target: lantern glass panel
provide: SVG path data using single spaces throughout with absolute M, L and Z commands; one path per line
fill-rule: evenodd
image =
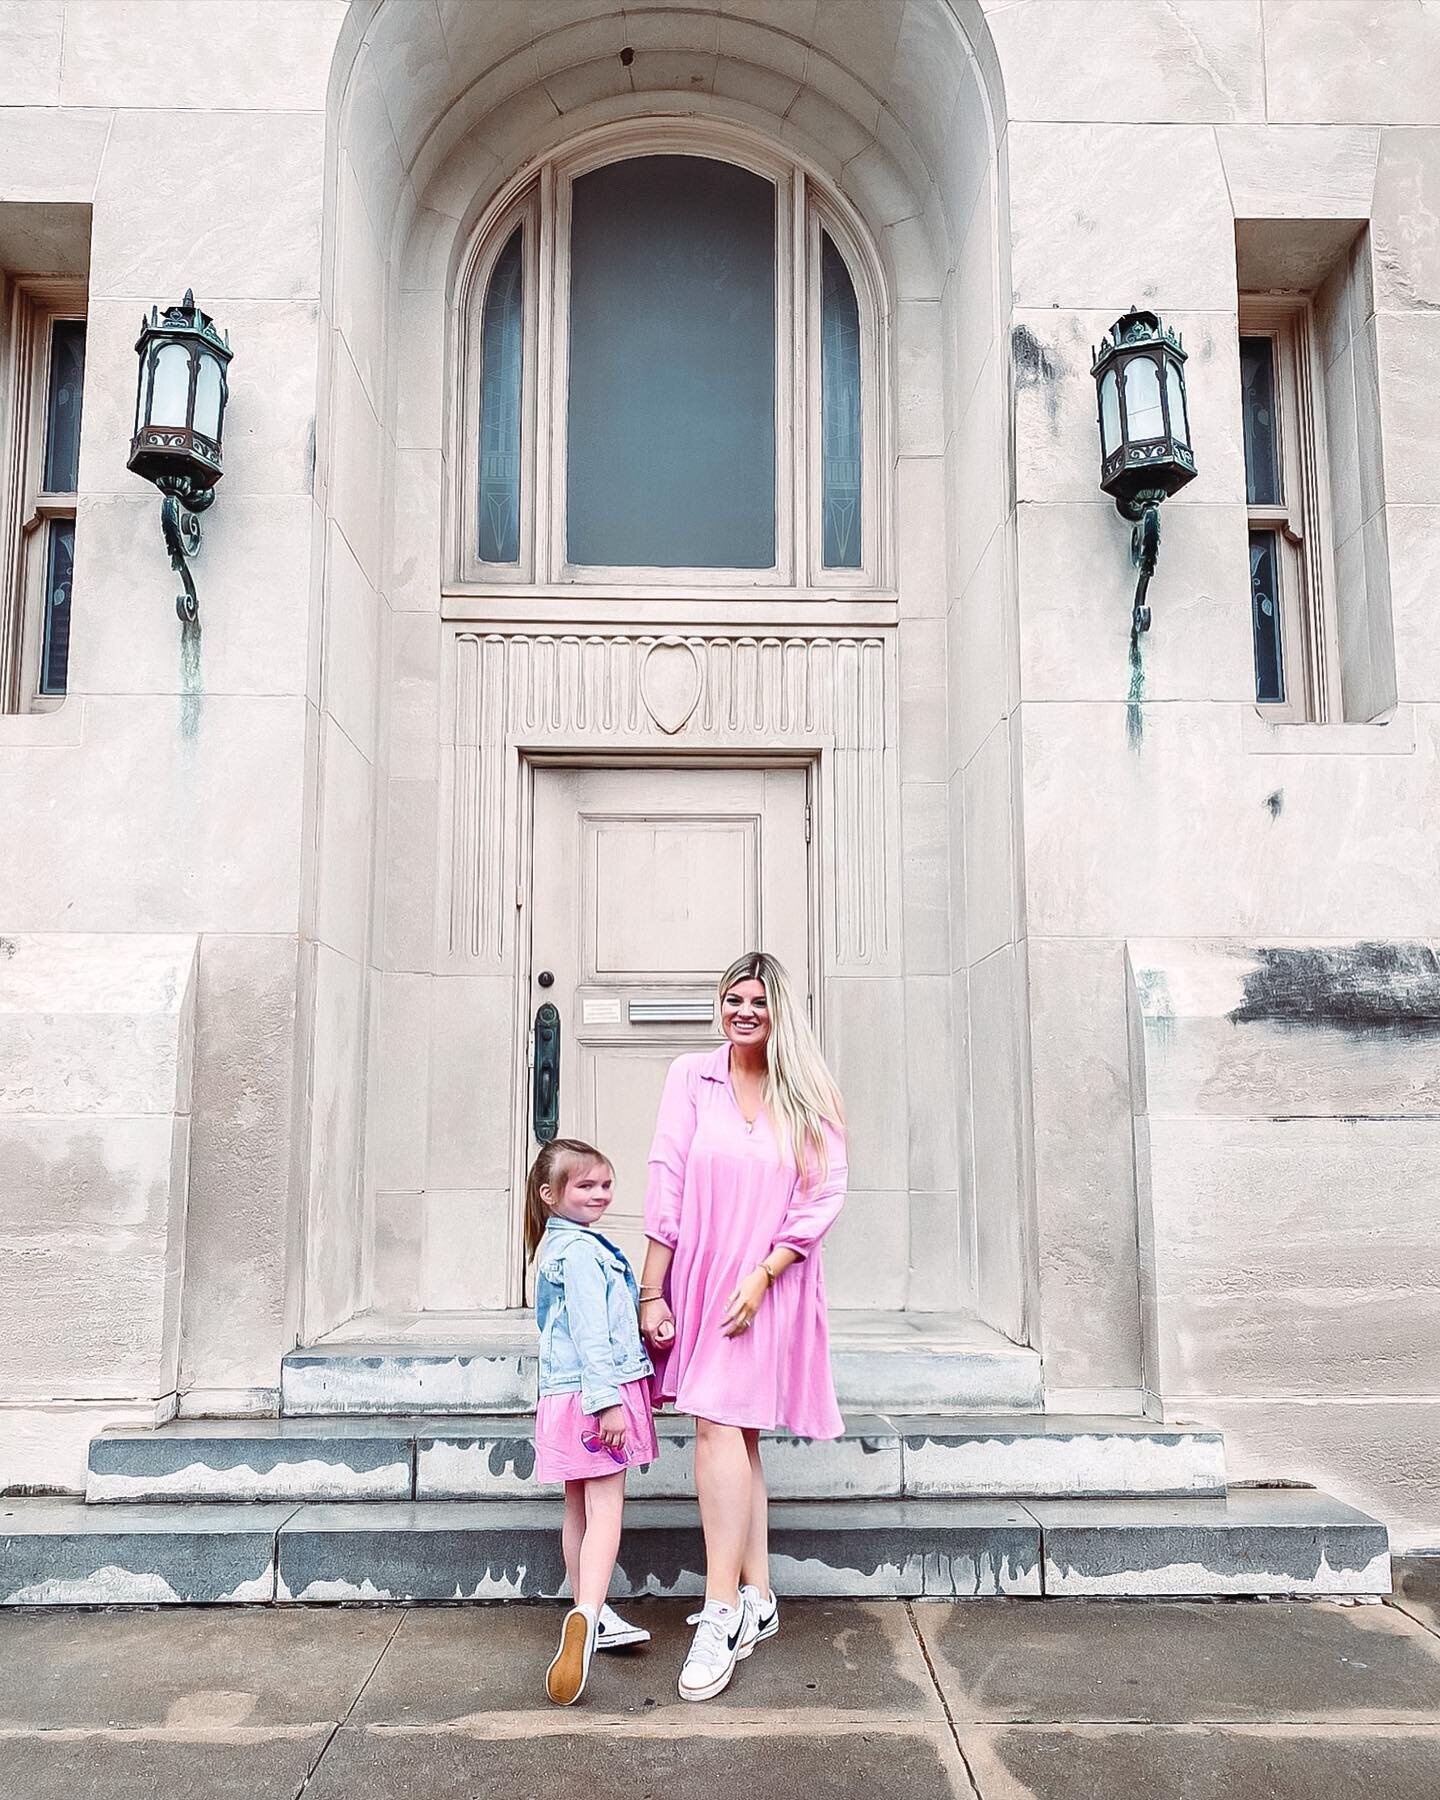
M 1100 392 L 1102 455 L 1107 458 L 1120 446 L 1121 436 L 1119 377 L 1117 369 L 1113 366 L 1103 375 Z
M 184 428 L 189 426 L 190 376 L 191 359 L 188 345 L 171 343 L 161 346 L 155 361 L 148 418 L 150 426 Z
M 1186 397 L 1182 372 L 1179 363 L 1172 359 L 1166 359 L 1166 383 L 1171 435 L 1178 442 L 1188 447 L 1190 443 Z
M 1128 438 L 1132 441 L 1162 438 L 1165 434 L 1158 368 L 1155 359 L 1143 354 L 1133 357 L 1127 364 L 1125 374 L 1125 400 Z
M 212 355 L 202 352 L 197 373 L 193 425 L 194 430 L 205 437 L 218 441 L 223 388 L 220 365 Z

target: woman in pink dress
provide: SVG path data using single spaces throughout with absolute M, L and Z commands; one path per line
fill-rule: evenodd
M 648 1246 L 641 1283 L 641 1327 L 656 1356 L 655 1396 L 696 1417 L 696 1484 L 706 1551 L 706 1598 L 678 1685 L 682 1699 L 706 1700 L 727 1686 L 736 1663 L 778 1630 L 778 1608 L 769 1581 L 767 1492 L 760 1458 L 759 1432 L 778 1429 L 805 1438 L 835 1438 L 843 1431 L 829 1364 L 825 1290 L 818 1246 L 843 1204 L 848 1172 L 839 1092 L 780 963 L 758 951 L 735 962 L 718 984 L 724 1043 L 713 1052 L 681 1055 L 668 1072 L 651 1153 L 645 1217 Z

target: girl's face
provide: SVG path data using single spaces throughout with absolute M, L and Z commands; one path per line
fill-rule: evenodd
M 771 1022 L 763 981 L 754 979 L 739 981 L 725 991 L 721 1005 L 721 1021 L 724 1034 L 733 1046 L 762 1047 L 770 1036 Z
M 541 1197 L 548 1209 L 558 1217 L 582 1225 L 592 1225 L 601 1218 L 612 1202 L 614 1177 L 608 1164 L 598 1163 L 573 1171 L 557 1196 L 548 1184 L 541 1187 Z

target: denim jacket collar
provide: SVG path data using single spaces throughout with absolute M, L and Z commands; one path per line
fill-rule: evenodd
M 547 1221 L 545 1239 L 554 1245 L 566 1238 L 578 1237 L 597 1241 L 619 1257 L 624 1255 L 616 1245 L 595 1227 L 585 1226 L 575 1221 L 553 1216 Z

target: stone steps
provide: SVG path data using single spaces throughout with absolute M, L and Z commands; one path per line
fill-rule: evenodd
M 160 1428 L 116 1427 L 91 1441 L 86 1499 L 91 1503 L 237 1501 L 243 1502 L 516 1499 L 533 1496 L 532 1417 L 517 1412 L 479 1416 L 351 1417 L 175 1421 Z M 776 1499 L 811 1500 L 1219 1495 L 1225 1488 L 1223 1444 L 1218 1432 L 1124 1418 L 993 1415 L 970 1417 L 851 1414 L 841 1440 L 819 1443 L 771 1434 L 765 1464 Z M 693 1422 L 663 1413 L 656 1420 L 661 1457 L 630 1479 L 633 1499 L 687 1499 L 694 1493 Z
M 523 1312 L 513 1312 L 446 1322 L 444 1316 L 413 1322 L 360 1318 L 315 1345 L 291 1351 L 281 1365 L 281 1411 L 288 1416 L 513 1413 L 535 1405 L 537 1348 L 533 1320 Z M 1041 1359 L 1034 1350 L 1016 1344 L 968 1315 L 840 1312 L 831 1315 L 831 1362 L 841 1406 L 847 1411 L 887 1414 L 1039 1412 L 1044 1404 Z
M 1374 1595 L 1390 1590 L 1386 1529 L 1361 1513 L 1312 1490 L 1236 1490 L 1216 1499 L 1019 1501 L 922 1499 L 778 1502 L 771 1508 L 775 1585 L 786 1596 Z M 560 1502 L 552 1500 L 482 1500 L 321 1505 L 179 1505 L 91 1506 L 78 1501 L 0 1500 L 0 1603 L 11 1605 L 416 1601 L 555 1597 L 561 1592 Z M 641 1499 L 630 1504 L 614 1593 L 696 1595 L 702 1591 L 702 1543 L 693 1504 Z

